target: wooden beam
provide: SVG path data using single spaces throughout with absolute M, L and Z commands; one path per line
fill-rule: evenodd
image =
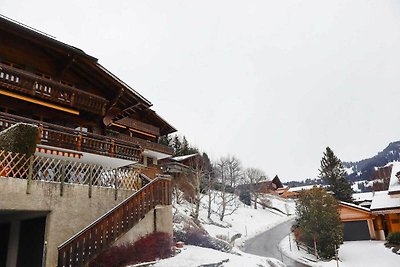
M 21 95 L 6 91 L 0 89 L 0 94 L 3 95 L 11 97 L 17 99 L 40 105 L 58 110 L 76 115 L 79 115 L 80 113 L 79 111 L 72 109 L 53 104 L 43 101 Z
M 114 107 L 123 94 L 124 93 L 124 89 L 122 88 L 121 87 L 117 95 L 112 101 L 110 104 L 110 105 L 107 111 L 111 108 Z

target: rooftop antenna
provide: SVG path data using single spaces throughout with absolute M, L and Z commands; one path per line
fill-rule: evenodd
M 51 35 L 36 29 L 20 22 L 10 18 L 2 14 L 0 14 L 0 17 L 9 21 L 17 24 L 31 30 L 43 35 L 44 35 L 53 39 L 55 39 L 57 38 Z

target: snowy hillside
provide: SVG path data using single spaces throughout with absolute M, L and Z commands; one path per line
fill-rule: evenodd
M 205 264 L 209 264 L 222 262 L 224 267 L 245 265 L 249 267 L 275 267 L 284 266 L 279 260 L 247 254 L 239 250 L 240 246 L 248 239 L 271 228 L 276 225 L 293 218 L 295 204 L 293 200 L 288 200 L 275 196 L 266 194 L 261 196 L 260 202 L 267 205 L 271 208 L 263 207 L 259 203 L 256 210 L 254 204 L 250 207 L 242 203 L 236 195 L 228 194 L 233 203 L 227 208 L 227 214 L 224 219 L 220 222 L 219 210 L 222 200 L 217 191 L 212 191 L 213 199 L 211 207 L 212 213 L 210 219 L 207 218 L 208 198 L 204 195 L 201 200 L 198 222 L 211 236 L 227 241 L 233 246 L 231 253 L 228 253 L 206 248 L 202 248 L 194 246 L 185 246 L 181 253 L 172 258 L 160 261 L 153 266 L 159 267 L 174 266 L 199 266 Z M 181 231 L 195 226 L 191 219 L 193 213 L 194 205 L 181 199 L 180 203 L 173 203 L 174 225 L 175 231 Z M 238 237 L 240 233 L 240 238 L 235 239 L 234 242 L 230 242 L 233 236 Z M 187 218 L 183 221 L 181 218 Z
M 372 157 L 355 162 L 343 162 L 344 167 L 345 167 L 348 174 L 348 181 L 354 181 L 369 180 L 375 168 L 385 166 L 388 162 L 400 161 L 400 141 L 396 141 L 389 144 L 386 148 L 381 151 L 376 155 Z
M 212 237 L 226 237 L 229 241 L 232 236 L 240 233 L 242 238 L 236 239 L 235 244 L 238 246 L 242 245 L 244 241 L 285 221 L 289 220 L 292 216 L 285 215 L 288 213 L 289 215 L 294 214 L 295 204 L 293 200 L 288 200 L 268 194 L 262 196 L 263 200 L 269 200 L 269 206 L 272 207 L 263 209 L 259 204 L 258 209 L 254 209 L 253 204 L 251 207 L 242 203 L 236 195 L 230 194 L 234 200 L 235 210 L 232 214 L 226 216 L 223 221 L 220 221 L 218 214 L 218 209 L 221 199 L 215 191 L 214 194 L 214 199 L 212 203 L 212 213 L 210 219 L 207 218 L 207 202 L 206 197 L 202 197 L 199 218 L 202 225 Z M 190 216 L 192 209 L 191 204 L 185 201 L 182 204 L 174 205 L 174 207 L 178 212 L 187 216 Z M 228 212 L 232 212 L 232 207 L 229 207 Z

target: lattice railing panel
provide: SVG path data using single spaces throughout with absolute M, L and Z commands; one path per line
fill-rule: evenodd
M 51 182 L 61 182 L 65 183 L 87 185 L 121 189 L 135 190 L 139 190 L 143 184 L 141 180 L 139 169 L 125 167 L 123 168 L 106 168 L 100 165 L 89 164 L 76 161 L 66 160 L 41 156 L 33 156 L 29 157 L 24 154 L 4 151 L 0 151 L 0 176 Z
M 15 177 L 27 178 L 29 173 L 30 158 L 28 157 L 24 154 L 16 153 L 5 151 L 0 150 L 0 176 Z

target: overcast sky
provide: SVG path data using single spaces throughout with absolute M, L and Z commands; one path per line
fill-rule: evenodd
M 324 148 L 329 145 L 343 161 L 355 161 L 374 155 L 392 141 L 400 140 L 400 0 L 336 0 L 332 1 L 310 0 L 294 1 L 270 0 L 250 1 L 218 0 L 98 1 L 30 1 L 0 0 L 0 13 L 54 36 L 59 40 L 75 46 L 98 58 L 99 62 L 134 88 L 152 102 L 155 110 L 202 150 L 207 151 L 213 159 L 229 154 L 239 157 L 245 166 L 261 168 L 270 176 L 277 174 L 284 180 L 300 179 L 316 177 Z

